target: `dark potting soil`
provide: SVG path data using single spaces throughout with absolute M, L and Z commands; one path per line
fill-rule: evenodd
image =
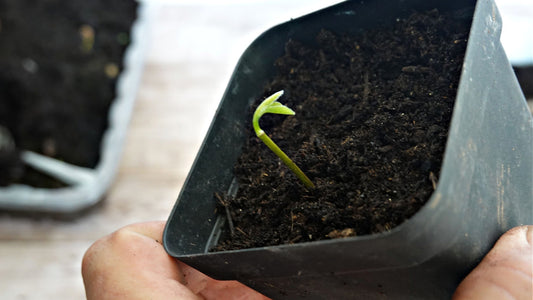
M 234 199 L 217 194 L 221 202 L 220 210 L 225 214 L 223 204 L 228 208 L 233 225 L 233 232 L 222 239 L 215 251 L 293 243 L 371 234 L 390 230 L 415 214 L 430 197 L 437 184 L 469 32 L 471 20 L 464 20 L 434 10 L 424 13 L 416 13 L 390 27 L 372 30 L 358 36 L 338 36 L 324 29 L 316 37 L 317 46 L 308 45 L 292 40 L 287 43 L 285 55 L 275 62 L 279 73 L 265 89 L 264 97 L 283 89 L 286 93 L 278 100 L 295 111 L 296 116 L 265 115 L 261 121 L 261 126 L 310 178 L 316 184 L 316 189 L 306 189 L 279 159 L 250 130 L 249 137 L 234 170 L 240 187 Z
M 532 99 L 533 97 L 533 66 L 515 66 L 513 69 L 518 80 L 522 90 L 526 99 Z
M 108 110 L 115 95 L 115 88 L 117 77 L 123 67 L 122 60 L 124 52 L 129 43 L 130 28 L 136 17 L 137 3 L 133 0 L 42 0 L 38 1 L 24 0 L 0 0 L 0 125 L 10 131 L 16 147 L 0 147 L 0 186 L 16 182 L 43 187 L 59 187 L 63 184 L 23 165 L 18 154 L 21 150 L 31 150 L 75 165 L 91 168 L 98 163 L 102 135 L 108 125 Z

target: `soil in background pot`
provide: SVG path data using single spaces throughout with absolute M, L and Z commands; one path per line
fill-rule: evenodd
M 460 19 L 454 14 L 442 14 L 435 10 L 424 13 L 415 13 L 405 19 L 400 19 L 391 27 L 375 29 L 358 36 L 339 36 L 323 29 L 316 37 L 316 45 L 308 45 L 292 40 L 286 43 L 286 54 L 275 62 L 279 73 L 264 90 L 264 97 L 283 89 L 286 93 L 278 100 L 295 111 L 296 116 L 267 115 L 263 117 L 261 126 L 313 181 L 317 187 L 309 191 L 255 135 L 250 125 L 249 137 L 234 170 L 240 187 L 235 198 L 224 197 L 220 192 L 221 211 L 229 209 L 234 229 L 230 234 L 230 229 L 214 251 L 226 250 L 303 242 L 376 233 L 390 230 L 415 214 L 429 199 L 437 184 L 469 32 L 471 20 Z M 254 106 L 247 119 L 251 120 Z
M 129 43 L 130 28 L 136 17 L 137 3 L 133 0 L 106 1 L 102 0 L 44 0 L 40 1 L 20 0 L 0 0 L 0 126 L 7 128 L 13 137 L 16 147 L 9 153 L 4 149 L 0 159 L 13 156 L 21 150 L 31 150 L 75 165 L 92 168 L 98 163 L 102 134 L 108 126 L 108 110 L 115 95 L 116 78 L 122 69 L 123 54 Z M 1 172 L 12 175 L 8 179 L 2 178 L 0 184 L 5 185 L 16 182 L 41 187 L 60 187 L 65 185 L 30 168 L 11 164 L 5 168 L 18 171 Z

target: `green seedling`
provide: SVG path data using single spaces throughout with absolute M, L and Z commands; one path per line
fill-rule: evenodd
M 258 138 L 266 144 L 284 163 L 302 182 L 306 187 L 311 188 L 315 187 L 311 181 L 303 172 L 269 137 L 259 126 L 259 119 L 266 113 L 289 115 L 295 115 L 295 112 L 291 109 L 276 100 L 283 95 L 283 90 L 275 93 L 264 100 L 257 108 L 254 113 L 252 122 L 254 130 Z

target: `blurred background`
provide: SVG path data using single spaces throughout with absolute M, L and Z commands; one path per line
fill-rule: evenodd
M 195 0 L 144 0 L 149 12 L 145 21 L 149 31 L 148 39 L 141 42 L 147 43 L 144 70 L 128 133 L 123 157 L 114 183 L 106 198 L 96 207 L 69 220 L 40 216 L 29 216 L 0 212 L 0 299 L 85 299 L 80 270 L 80 263 L 85 250 L 97 239 L 125 225 L 136 222 L 167 219 L 212 118 L 239 56 L 253 39 L 272 26 L 341 1 L 325 0 L 247 0 L 221 1 Z M 503 44 L 512 62 L 523 67 L 533 64 L 533 3 L 529 0 L 497 0 L 504 22 Z

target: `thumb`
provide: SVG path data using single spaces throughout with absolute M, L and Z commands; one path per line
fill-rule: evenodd
M 82 275 L 86 291 L 87 299 L 97 299 L 101 300 L 112 299 L 193 299 L 201 299 L 183 285 L 184 276 L 175 260 L 167 254 L 161 244 L 164 226 L 164 222 L 149 222 L 129 225 L 95 242 L 87 251 L 82 262 Z
M 497 242 L 493 248 L 485 257 L 477 267 L 464 279 L 455 292 L 453 300 L 466 299 L 519 299 L 529 300 L 533 299 L 533 226 L 520 226 L 512 229 L 505 233 Z

